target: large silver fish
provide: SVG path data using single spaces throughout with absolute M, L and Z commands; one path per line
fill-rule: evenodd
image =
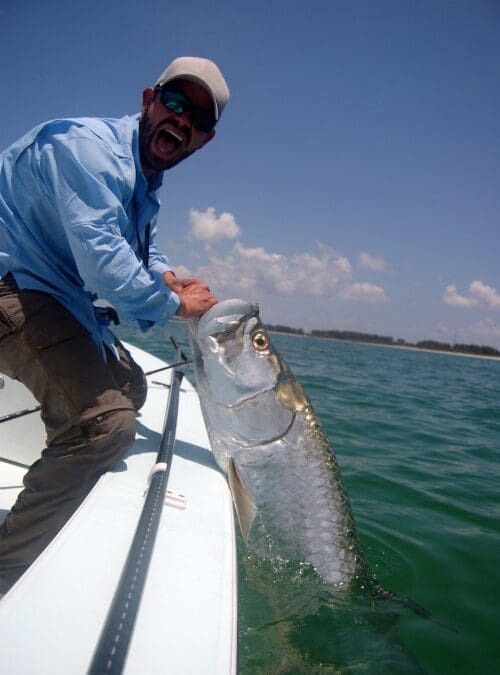
M 308 398 L 290 370 L 271 343 L 269 336 L 259 317 L 258 307 L 242 300 L 227 300 L 217 304 L 199 319 L 188 322 L 194 360 L 195 375 L 203 413 L 216 461 L 227 475 L 243 536 L 250 551 L 261 557 L 310 563 L 325 582 L 337 585 L 346 584 L 365 569 L 348 498 L 342 483 L 339 467 L 331 446 Z

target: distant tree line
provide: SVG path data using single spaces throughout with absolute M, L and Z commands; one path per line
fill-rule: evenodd
M 452 345 L 448 343 L 444 343 L 428 340 L 417 342 L 416 346 L 423 349 L 427 349 L 439 351 L 445 351 L 461 353 L 475 354 L 485 356 L 491 356 L 500 357 L 500 351 L 488 346 L 483 346 L 471 344 L 463 344 L 457 343 Z
M 429 350 L 469 354 L 484 356 L 500 357 L 500 351 L 492 347 L 470 344 L 452 344 L 430 340 L 426 340 L 420 341 L 415 344 L 388 336 L 352 331 L 326 330 L 313 329 L 310 333 L 306 333 L 303 329 L 298 329 L 283 325 L 269 325 L 268 323 L 267 328 L 272 331 L 302 335 L 309 335 L 313 337 L 328 338 L 347 341 L 394 346 L 405 346 Z
M 304 330 L 300 328 L 298 329 L 283 325 L 275 325 L 267 324 L 266 326 L 268 330 L 272 331 L 302 335 L 304 335 Z
M 310 335 L 316 337 L 331 338 L 348 341 L 365 342 L 373 343 L 377 344 L 396 345 L 396 341 L 392 337 L 373 334 L 364 333 L 353 331 L 323 330 L 312 330 Z

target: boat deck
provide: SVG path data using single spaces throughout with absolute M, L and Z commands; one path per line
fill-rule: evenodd
M 175 450 L 167 489 L 185 496 L 185 508 L 165 504 L 124 672 L 133 675 L 141 673 L 223 674 L 236 672 L 236 558 L 232 502 L 226 482 L 214 462 L 199 405 L 197 393 L 186 378 L 181 388 Z M 87 672 L 117 584 L 144 501 L 149 474 L 154 464 L 162 433 L 171 370 L 151 375 L 147 401 L 138 418 L 136 442 L 125 460 L 103 476 L 70 521 L 0 603 L 0 634 L 2 638 L 0 672 L 61 674 Z M 43 447 L 44 431 L 37 412 L 0 425 L 0 520 L 9 509 L 22 487 L 22 476 Z M 6 387 L 0 391 L 0 415 L 37 405 L 27 390 L 6 377 Z M 165 365 L 159 359 L 133 347 L 134 357 L 146 371 Z

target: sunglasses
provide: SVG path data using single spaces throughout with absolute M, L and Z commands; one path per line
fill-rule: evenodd
M 213 129 L 217 121 L 212 112 L 203 109 L 196 106 L 185 96 L 181 92 L 171 89 L 165 88 L 160 90 L 160 99 L 164 106 L 176 114 L 181 115 L 185 112 L 190 112 L 193 126 L 199 130 L 206 133 Z

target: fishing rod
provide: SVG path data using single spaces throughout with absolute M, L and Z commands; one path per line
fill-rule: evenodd
M 131 544 L 127 558 L 87 675 L 116 675 L 122 673 L 135 623 L 155 540 L 165 496 L 174 448 L 178 409 L 180 386 L 184 373 L 179 367 L 184 361 L 171 365 L 174 369 L 168 401 L 162 439 L 156 460 L 150 475 L 150 482 L 142 512 Z M 177 347 L 176 360 L 182 354 L 181 350 Z
M 2 423 L 14 419 L 19 418 L 26 415 L 37 412 L 41 410 L 41 406 L 38 406 L 18 411 L 1 416 L 0 417 L 0 423 Z
M 11 420 L 19 418 L 23 416 L 37 412 L 41 411 L 41 406 L 37 404 L 37 406 L 6 414 L 0 417 L 0 424 Z M 186 365 L 192 363 L 192 359 L 185 358 L 175 363 L 145 372 L 144 374 L 146 377 L 163 371 L 175 368 L 182 365 Z M 181 350 L 181 356 L 183 353 Z
M 191 364 L 193 360 L 188 358 L 185 358 L 178 362 L 167 366 L 160 367 L 160 368 L 145 372 L 144 375 L 147 376 L 158 373 L 159 372 L 170 369 L 175 368 L 178 366 Z M 180 353 L 183 354 L 183 352 Z

